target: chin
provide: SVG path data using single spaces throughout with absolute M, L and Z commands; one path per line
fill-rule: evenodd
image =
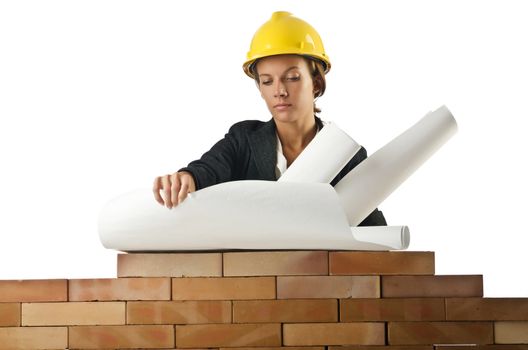
M 270 111 L 272 115 L 275 120 L 280 121 L 286 122 L 291 121 L 289 122 L 295 121 L 299 119 L 298 115 L 300 115 L 293 110 L 280 111 L 272 110 Z
M 288 113 L 276 113 L 273 115 L 273 119 L 277 122 L 288 123 L 295 122 L 299 119 L 296 117 Z

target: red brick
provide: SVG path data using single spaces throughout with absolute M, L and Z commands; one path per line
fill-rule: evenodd
M 380 287 L 379 276 L 301 276 L 297 277 L 277 277 L 277 299 L 310 298 L 379 298 L 380 294 Z
M 387 346 L 383 345 L 377 346 L 366 346 L 359 345 L 355 346 L 329 346 L 327 350 L 433 350 L 433 345 L 420 345 L 410 346 L 408 345 L 404 346 Z M 472 349 L 465 349 L 467 350 L 473 350 Z
M 504 321 L 500 322 L 494 322 L 495 336 L 495 343 L 500 344 L 528 344 L 528 321 L 523 322 Z
M 145 301 L 143 302 L 127 302 L 127 324 L 192 324 L 215 323 L 230 323 L 232 319 L 231 301 L 156 301 L 150 302 Z
M 125 324 L 125 302 L 56 302 L 54 303 L 24 303 L 22 306 L 22 326 L 28 326 L 90 325 L 121 325 Z
M 269 300 L 247 301 L 233 301 L 233 323 L 256 323 L 265 322 L 269 323 L 278 322 L 338 322 L 338 313 L 337 300 L 333 299 L 312 300 Z
M 58 301 L 67 301 L 67 280 L 6 280 L 0 281 L 0 302 L 35 302 Z
M 145 254 L 136 253 L 132 254 L 118 254 L 118 277 L 199 277 L 222 276 L 222 253 L 172 253 L 168 254 L 162 253 L 151 253 Z
M 528 320 L 528 298 L 451 298 L 446 300 L 446 318 L 449 320 Z
M 176 345 L 178 348 L 205 347 L 228 347 L 259 346 L 281 346 L 281 324 L 215 324 L 213 325 L 194 325 L 176 326 Z
M 376 252 L 349 251 L 345 252 L 329 252 L 329 265 L 330 275 L 433 275 L 435 270 L 434 257 L 434 252 Z
M 69 281 L 69 301 L 97 301 L 130 300 L 170 300 L 170 278 L 118 278 L 116 279 L 75 279 Z
M 381 345 L 385 343 L 385 328 L 384 323 L 370 323 L 365 322 L 361 323 L 319 323 L 297 324 L 284 324 L 283 329 L 284 345 L 302 346 L 303 345 L 345 345 L 349 344 L 368 345 Z
M 445 346 L 441 345 L 435 347 L 435 350 L 528 350 L 528 345 L 506 345 L 503 344 L 499 345 L 482 345 L 450 346 Z
M 275 299 L 276 293 L 275 277 L 246 277 L 200 278 L 172 278 L 172 300 L 221 300 L 264 299 Z
M 289 347 L 291 346 L 286 347 L 282 347 L 278 346 L 280 347 L 237 347 L 236 350 L 325 350 L 325 347 Z M 219 350 L 234 350 L 231 348 L 219 348 Z
M 390 345 L 434 344 L 489 344 L 493 343 L 493 324 L 490 322 L 389 322 L 388 327 L 388 340 Z
M 439 276 L 383 276 L 381 281 L 382 287 L 382 298 L 399 297 L 481 297 L 483 293 L 483 284 L 481 275 L 441 275 Z
M 164 325 L 143 325 L 141 326 L 77 326 L 69 328 L 69 347 L 77 349 L 98 349 L 121 348 L 163 348 L 174 347 L 174 326 Z
M 47 349 L 64 349 L 68 347 L 68 331 L 67 327 L 2 327 L 0 330 L 0 349 L 7 349 L 11 350 L 28 349 L 34 350 Z
M 272 251 L 270 252 L 246 252 L 224 253 L 224 276 L 263 276 L 294 275 L 328 275 L 328 251 Z
M 344 299 L 340 300 L 340 312 L 341 322 L 368 321 L 436 321 L 445 320 L 444 298 L 410 298 L 408 299 Z
M 20 313 L 21 307 L 20 303 L 0 303 L 0 327 L 13 326 L 20 326 Z

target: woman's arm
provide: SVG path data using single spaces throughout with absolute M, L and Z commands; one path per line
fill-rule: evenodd
M 203 154 L 201 158 L 191 162 L 188 166 L 178 170 L 190 173 L 194 179 L 197 190 L 220 183 L 232 180 L 236 165 L 238 142 L 237 137 L 233 134 L 235 133 L 232 126 L 224 138 L 217 142 L 210 150 Z

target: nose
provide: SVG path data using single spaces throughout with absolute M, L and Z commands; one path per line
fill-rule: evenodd
M 275 87 L 275 91 L 274 96 L 283 98 L 288 96 L 288 94 L 286 88 L 283 83 L 279 81 L 276 85 Z

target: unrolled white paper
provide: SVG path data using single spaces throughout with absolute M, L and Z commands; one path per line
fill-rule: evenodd
M 321 130 L 278 180 L 281 182 L 287 181 L 298 182 L 309 182 L 330 183 L 344 166 L 348 163 L 361 147 L 349 136 L 345 132 L 338 128 L 336 124 L 328 122 Z
M 127 251 L 214 250 L 237 249 L 278 249 L 373 250 L 405 249 L 408 245 L 408 230 L 403 227 L 350 228 L 336 192 L 329 184 L 313 183 L 283 183 L 267 181 L 235 181 L 212 186 L 192 193 L 181 205 L 170 211 L 153 200 L 151 190 L 139 190 L 120 196 L 107 203 L 99 215 L 99 234 L 102 243 L 106 248 Z
M 454 134 L 457 129 L 457 124 L 447 107 L 443 106 L 433 112 L 429 113 L 413 126 L 373 154 L 349 172 L 335 187 L 348 218 L 350 226 L 356 226 L 365 218 Z

